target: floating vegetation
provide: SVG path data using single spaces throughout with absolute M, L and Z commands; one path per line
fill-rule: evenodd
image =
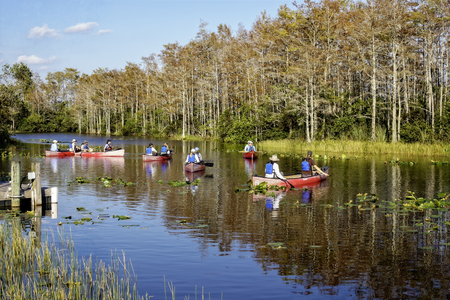
M 114 179 L 108 176 L 103 176 L 101 177 L 97 177 L 96 180 L 102 182 L 105 187 L 110 187 L 116 185 L 121 185 L 126 186 L 135 185 L 135 183 L 129 182 L 120 178 Z
M 449 161 L 441 161 L 443 162 L 439 161 L 435 161 L 431 160 L 430 162 L 432 165 L 436 165 L 449 164 Z
M 76 177 L 76 180 L 78 184 L 89 183 L 90 183 L 90 180 L 86 178 L 80 177 Z
M 197 222 L 201 222 L 205 220 L 198 220 L 198 221 L 194 223 L 189 223 L 187 220 L 183 219 L 182 220 L 178 220 L 172 224 L 177 224 L 183 226 L 183 228 L 207 228 L 210 226 L 207 224 L 203 224 L 197 223 Z
M 83 212 L 87 211 L 86 208 L 82 207 L 77 207 L 77 209 L 76 207 L 77 211 Z
M 185 181 L 181 181 L 177 180 L 169 181 L 168 184 L 174 187 L 178 187 L 190 185 L 197 185 L 201 182 L 200 179 L 196 179 L 192 181 L 187 180 Z
M 408 165 L 412 166 L 416 164 L 417 164 L 417 162 L 411 161 L 407 162 L 399 160 L 399 158 L 397 158 L 392 160 L 388 163 L 391 165 Z M 386 161 L 385 164 L 387 164 Z
M 259 194 L 259 193 L 263 194 L 267 194 L 269 190 L 270 191 L 282 191 L 286 190 L 286 186 L 277 186 L 275 185 L 269 186 L 267 182 L 261 182 L 261 183 L 255 186 L 248 186 L 248 188 L 235 188 L 234 191 L 236 193 L 243 191 L 247 191 L 250 193 Z M 274 193 L 270 195 L 275 195 Z
M 119 220 L 126 220 L 131 219 L 131 217 L 124 215 L 113 215 L 113 218 L 117 218 Z
M 278 250 L 287 249 L 287 248 L 283 242 L 276 242 L 272 243 L 268 243 L 267 246 L 271 247 L 270 248 L 274 250 Z

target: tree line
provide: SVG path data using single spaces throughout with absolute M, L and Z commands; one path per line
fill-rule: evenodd
M 250 139 L 257 140 L 289 138 L 300 138 L 310 141 L 320 139 L 346 139 L 399 142 L 450 141 L 449 64 L 450 2 L 442 0 L 373 0 L 361 1 L 331 0 L 311 1 L 307 0 L 302 4 L 293 3 L 293 9 L 285 5 L 280 7 L 277 16 L 271 18 L 263 11 L 248 31 L 241 27 L 234 31 L 223 23 L 214 31 L 207 30 L 207 23 L 200 24 L 198 34 L 187 44 L 171 43 L 164 45 L 160 54 L 151 54 L 138 63 L 129 62 L 122 70 L 96 69 L 89 75 L 83 74 L 72 68 L 49 74 L 42 80 L 23 64 L 3 65 L 0 90 L 2 109 L 1 129 L 37 132 L 68 131 L 96 134 L 132 134 L 185 137 L 196 136 L 240 142 Z

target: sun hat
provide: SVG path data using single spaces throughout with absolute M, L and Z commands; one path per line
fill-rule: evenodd
M 191 153 L 195 153 L 197 151 L 195 149 L 191 149 Z
M 166 143 L 164 143 L 164 146 L 168 147 L 168 144 Z
M 73 139 L 72 142 L 77 142 L 77 140 L 75 139 Z
M 201 149 L 198 147 L 196 147 L 195 150 L 198 151 Z
M 279 161 L 278 157 L 276 156 L 278 155 L 273 155 L 268 159 L 271 161 Z
M 248 140 L 248 144 L 251 144 L 253 142 L 249 141 Z
M 57 143 L 58 141 L 57 140 L 53 140 L 53 143 Z
M 85 139 L 84 143 L 88 143 L 87 139 L 86 141 Z

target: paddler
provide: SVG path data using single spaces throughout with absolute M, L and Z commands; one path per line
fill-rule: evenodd
M 196 163 L 200 163 L 200 161 L 197 155 L 196 156 L 196 151 L 195 149 L 191 149 L 191 151 L 189 155 L 188 155 L 186 159 L 185 164 Z
M 53 140 L 53 144 L 51 146 L 50 151 L 59 151 L 57 144 L 58 142 L 57 140 Z
M 154 147 L 154 144 L 152 143 L 150 143 L 147 148 L 146 150 L 146 154 L 149 155 L 157 156 L 158 155 L 157 151 Z
M 256 148 L 253 144 L 252 141 L 248 141 L 247 145 L 246 145 L 244 150 L 245 152 L 249 152 L 253 151 L 256 152 Z
M 313 155 L 312 151 L 308 151 L 307 154 L 306 158 L 303 159 L 302 164 L 302 175 L 305 176 L 310 176 L 319 174 L 328 176 L 330 175 L 326 173 L 321 170 L 316 164 L 312 156 Z
M 268 178 L 277 178 L 282 180 L 286 180 L 286 179 L 280 172 L 278 163 L 276 163 L 280 160 L 277 157 L 277 155 L 272 155 L 269 159 L 270 161 L 266 164 L 265 171 L 265 177 Z
M 204 161 L 203 160 L 202 155 L 201 155 L 199 147 L 197 147 L 195 148 L 196 154 L 200 162 Z
M 107 141 L 104 147 L 104 151 L 107 152 L 105 151 L 109 151 L 113 150 L 113 146 L 111 146 L 111 140 L 107 140 Z

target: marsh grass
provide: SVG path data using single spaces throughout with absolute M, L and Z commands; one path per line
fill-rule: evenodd
M 23 233 L 19 218 L 6 221 L 0 225 L 0 256 L 1 280 L 0 299 L 7 299 L 144 299 L 138 295 L 136 287 L 136 277 L 131 263 L 127 263 L 123 252 L 121 256 L 111 255 L 111 261 L 109 265 L 101 261 L 94 264 L 91 257 L 80 260 L 76 258 L 73 245 L 70 239 L 66 238 L 63 233 L 59 234 L 59 247 L 54 243 L 50 243 L 47 235 L 45 242 L 37 243 L 30 231 L 30 237 Z M 145 299 L 149 299 L 146 294 Z
M 136 284 L 137 279 L 131 262 L 127 262 L 123 252 L 119 255 L 111 253 L 111 258 L 109 264 L 102 261 L 94 263 L 92 257 L 79 259 L 76 255 L 71 237 L 66 235 L 65 231 L 58 230 L 57 243 L 54 236 L 45 236 L 44 242 L 39 242 L 34 231 L 25 232 L 19 214 L 11 213 L 0 225 L 0 299 L 12 300 L 17 299 L 42 299 L 63 300 L 67 299 L 76 300 L 80 299 L 87 300 L 93 299 L 98 300 L 123 300 L 152 299 L 150 295 L 139 296 Z M 164 287 L 165 299 L 176 299 L 175 287 L 172 282 L 166 282 L 164 276 Z M 203 288 L 201 294 L 197 294 L 196 286 L 194 297 L 206 298 Z M 169 288 L 169 294 L 166 290 L 166 284 Z M 189 300 L 189 294 L 183 298 Z M 32 216 L 26 221 L 31 221 Z
M 348 154 L 352 153 L 356 154 L 365 155 L 389 154 L 431 156 L 446 156 L 450 155 L 450 144 L 435 143 L 431 144 L 414 143 L 412 144 L 400 143 L 392 144 L 394 143 L 362 141 L 340 140 L 314 141 L 310 143 L 300 140 L 286 140 L 265 141 L 259 142 L 259 149 L 269 154 L 280 153 L 305 155 L 309 149 L 315 153 L 320 153 L 325 154 L 329 153 Z

